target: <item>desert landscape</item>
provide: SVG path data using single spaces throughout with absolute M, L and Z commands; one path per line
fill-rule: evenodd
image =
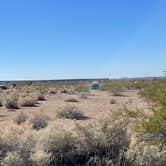
M 166 146 L 165 127 L 166 123 L 165 118 L 165 80 L 144 80 L 116 81 L 110 80 L 102 81 L 100 80 L 96 89 L 93 89 L 93 81 L 80 82 L 76 81 L 70 82 L 30 83 L 26 82 L 19 82 L 14 86 L 8 86 L 8 88 L 0 92 L 1 99 L 0 116 L 0 165 L 5 166 L 19 166 L 26 165 L 45 166 L 78 165 L 99 166 L 97 165 L 119 166 L 123 165 L 130 166 L 136 166 L 143 165 L 147 166 L 156 165 L 163 166 L 166 164 L 165 155 Z

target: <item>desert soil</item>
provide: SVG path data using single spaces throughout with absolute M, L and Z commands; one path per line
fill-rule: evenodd
M 41 111 L 45 109 L 48 111 L 53 111 L 55 112 L 61 110 L 59 109 L 63 109 L 66 105 L 71 104 L 77 107 L 83 112 L 85 113 L 86 119 L 82 120 L 81 119 L 81 123 L 93 123 L 98 117 L 103 116 L 111 116 L 111 112 L 113 111 L 117 111 L 122 108 L 126 107 L 131 110 L 135 110 L 140 109 L 146 112 L 148 112 L 150 105 L 139 96 L 139 92 L 136 90 L 128 90 L 126 91 L 121 93 L 121 96 L 113 96 L 111 93 L 102 91 L 91 91 L 87 99 L 82 99 L 80 98 L 80 94 L 64 94 L 60 93 L 54 94 L 47 96 L 47 100 L 45 101 L 39 102 L 38 106 L 36 107 L 32 107 L 22 108 L 18 110 L 8 110 L 4 108 L 0 108 L 0 128 L 5 128 L 5 127 L 14 123 L 13 118 L 20 112 L 18 111 L 22 111 L 27 114 L 32 114 L 38 111 Z M 69 127 L 73 122 L 73 120 L 63 119 L 57 119 L 58 122 L 61 123 L 67 127 Z M 79 100 L 79 102 L 75 103 L 68 103 L 63 100 L 67 99 L 69 98 L 75 98 Z M 110 101 L 115 98 L 115 103 L 111 105 Z

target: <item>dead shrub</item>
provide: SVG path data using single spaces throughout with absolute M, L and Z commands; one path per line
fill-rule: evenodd
M 39 113 L 37 113 L 33 114 L 31 118 L 30 119 L 30 123 L 32 124 L 32 128 L 36 130 L 39 130 L 46 127 L 48 122 L 50 119 L 50 117 L 48 115 L 41 112 Z

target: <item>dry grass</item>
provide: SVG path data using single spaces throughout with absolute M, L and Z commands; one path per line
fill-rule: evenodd
M 89 165 L 136 166 L 140 165 L 147 166 L 165 166 L 166 161 L 165 146 L 160 140 L 155 143 L 153 138 L 148 143 L 145 133 L 139 132 L 143 121 L 148 119 L 145 127 L 153 133 L 154 133 L 154 129 L 158 131 L 161 130 L 165 135 L 163 128 L 158 128 L 164 126 L 165 119 L 160 119 L 166 116 L 164 113 L 165 109 L 162 110 L 149 119 L 141 110 L 128 110 L 127 107 L 115 111 L 108 115 L 105 109 L 108 109 L 105 105 L 97 110 L 100 103 L 96 103 L 104 100 L 105 103 L 110 107 L 109 101 L 114 105 L 111 106 L 116 108 L 116 104 L 121 104 L 121 101 L 112 96 L 111 98 L 116 100 L 110 100 L 110 96 L 99 96 L 95 92 L 95 96 L 91 96 L 91 100 L 84 101 L 77 104 L 78 108 L 72 105 L 67 105 L 64 109 L 60 109 L 64 103 L 64 98 L 66 98 L 65 94 L 52 95 L 53 100 L 58 99 L 58 102 L 53 106 L 48 97 L 48 104 L 43 106 L 43 111 L 36 107 L 32 109 L 28 108 L 22 108 L 23 111 L 27 110 L 26 116 L 22 111 L 17 116 L 17 113 L 6 112 L 10 114 L 16 115 L 14 120 L 17 124 L 12 123 L 0 129 L 0 165 L 5 166 L 29 166 L 50 166 L 54 165 L 59 166 Z M 30 97 L 38 93 L 39 87 L 35 87 L 33 91 L 31 89 L 28 94 L 22 96 L 19 101 L 26 98 L 25 104 L 28 101 L 26 97 Z M 85 114 L 79 110 L 83 110 L 85 108 L 84 112 L 93 117 L 89 120 L 85 121 L 74 121 L 77 120 L 86 120 Z M 94 105 L 94 112 L 90 112 L 89 105 L 85 107 L 85 103 Z M 129 103 L 133 103 L 136 101 L 130 101 L 130 98 L 125 97 L 125 104 Z M 10 96 L 14 95 L 14 92 L 10 92 L 5 95 Z M 103 117 L 99 117 L 98 113 L 100 110 Z M 26 93 L 22 90 L 16 93 Z M 77 91 L 78 95 L 82 94 Z M 161 139 L 161 132 L 159 133 L 160 137 Z M 3 113 L 6 111 L 2 109 Z M 41 102 L 42 105 L 45 102 Z M 60 105 L 56 104 L 61 103 Z
M 42 93 L 37 93 L 37 100 L 42 101 L 46 100 L 45 97 L 46 96 Z
M 23 97 L 19 99 L 19 103 L 21 107 L 34 107 L 36 105 L 37 101 L 35 98 L 36 97 L 30 96 L 25 96 L 27 97 Z
M 58 115 L 58 119 L 59 118 L 74 119 L 79 120 L 85 119 L 85 117 L 83 113 L 83 112 L 80 111 L 77 107 L 69 105 L 66 106 L 66 107 L 59 111 L 57 117 Z
M 83 99 L 88 99 L 88 93 L 81 93 L 80 98 Z
M 24 113 L 23 112 L 19 112 L 14 118 L 15 119 L 13 119 L 15 123 L 17 123 L 19 125 L 27 120 L 28 116 Z
M 6 155 L 6 156 L 3 160 L 1 164 L 3 166 L 22 166 L 23 165 L 23 161 L 19 154 L 16 152 L 8 152 Z
M 12 94 L 9 94 L 5 96 L 4 102 L 4 106 L 9 109 L 19 109 L 18 98 L 18 94 L 14 94 L 16 93 Z

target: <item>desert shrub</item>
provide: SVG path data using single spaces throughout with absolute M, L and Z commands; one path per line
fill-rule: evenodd
M 111 81 L 107 81 L 109 82 L 104 82 L 102 85 L 101 83 L 100 90 L 112 92 L 114 96 L 115 95 L 116 97 L 116 95 L 119 96 L 121 91 L 123 90 L 123 84 L 121 82 L 115 81 L 117 82 Z
M 15 116 L 13 120 L 15 121 L 13 122 L 15 122 L 19 125 L 27 120 L 28 116 L 27 118 L 27 114 L 26 116 L 25 113 L 21 112 L 19 113 Z
M 2 166 L 22 166 L 23 165 L 23 161 L 19 154 L 16 152 L 8 152 L 6 156 L 1 163 Z
M 6 108 L 11 109 L 18 109 L 19 108 L 18 101 L 18 95 L 16 94 L 8 94 L 10 95 L 6 95 L 4 100 L 4 104 Z
M 5 158 L 8 152 L 17 151 L 19 150 L 20 146 L 19 133 L 20 131 L 16 128 L 9 128 L 7 129 L 2 130 L 1 128 L 0 135 L 0 164 L 1 166 L 1 161 Z
M 33 114 L 29 121 L 30 121 L 31 125 L 32 123 L 32 128 L 36 130 L 39 130 L 46 127 L 48 122 L 50 119 L 50 117 L 46 114 L 45 114 L 42 112 L 38 113 Z
M 2 107 L 3 106 L 2 97 L 0 97 L 0 107 Z
M 44 94 L 40 93 L 38 93 L 37 96 L 37 100 L 41 101 L 45 100 L 45 98 Z
M 131 148 L 127 151 L 126 156 L 127 159 L 130 163 L 130 165 L 137 166 L 141 165 L 144 166 L 164 166 L 166 162 L 166 156 L 165 152 L 160 150 L 157 146 L 151 145 L 146 145 L 142 143 L 140 144 L 139 142 L 139 144 Z
M 25 107 L 34 107 L 36 105 L 37 101 L 33 96 L 26 96 L 21 98 L 20 97 L 19 102 L 20 106 Z
M 73 119 L 80 120 L 85 118 L 84 114 L 76 107 L 74 106 L 68 106 L 70 105 L 67 106 L 63 109 L 58 112 L 58 117 L 60 118 Z
M 74 86 L 74 91 L 76 92 L 80 92 L 78 93 L 83 92 L 89 92 L 89 85 L 85 83 L 80 83 Z
M 116 100 L 115 99 L 111 99 L 110 104 L 116 104 Z
M 48 157 L 46 153 L 45 156 L 47 159 L 45 164 L 48 165 L 58 165 L 60 166 L 64 164 L 65 165 L 71 165 L 74 158 L 75 154 L 79 154 L 81 147 L 77 136 L 75 135 L 70 131 L 64 130 L 61 126 L 61 129 L 57 129 L 57 126 L 53 125 L 51 125 L 47 128 L 38 132 L 36 136 L 38 141 L 37 141 L 35 149 L 35 155 L 41 150 L 39 149 L 44 149 L 41 151 L 43 151 L 48 153 Z M 52 156 L 49 158 L 50 154 Z M 36 157 L 38 156 L 33 156 Z
M 62 89 L 61 88 L 60 93 L 68 93 L 67 89 Z
M 64 101 L 66 102 L 80 102 L 75 98 L 69 98 Z
M 36 120 L 33 124 L 33 129 L 38 130 L 45 128 L 47 125 L 47 121 L 43 119 L 40 119 Z
M 76 128 L 73 130 L 64 128 L 53 123 L 43 130 L 39 131 L 35 136 L 37 141 L 36 143 L 34 155 L 34 162 L 40 161 L 43 162 L 43 160 L 40 156 L 40 151 L 42 156 L 44 156 L 46 162 L 45 165 L 56 165 L 61 166 L 66 165 L 70 166 L 77 165 L 96 165 L 94 164 L 106 165 L 111 162 L 117 166 L 123 164 L 124 151 L 127 151 L 128 146 L 129 142 L 129 138 L 125 127 L 122 125 L 111 124 L 110 121 L 105 120 L 102 124 L 100 123 L 92 125 L 85 125 L 81 126 L 78 124 L 76 124 Z M 37 161 L 38 155 L 40 159 Z
M 142 126 L 145 133 L 149 133 L 150 135 L 151 140 L 156 140 L 160 142 L 161 143 L 166 145 L 166 109 L 164 108 L 160 110 L 155 112 L 153 116 L 148 119 L 144 121 L 143 122 Z
M 166 107 L 166 81 L 164 80 L 162 81 L 154 81 L 152 82 L 141 91 L 140 94 L 146 98 L 162 106 Z
M 57 92 L 57 90 L 55 89 L 50 89 L 49 92 L 49 94 L 56 94 Z
M 51 153 L 46 152 L 43 150 L 37 149 L 33 154 L 31 158 L 33 162 L 33 165 L 38 166 L 44 166 L 49 165 L 51 157 Z
M 142 95 L 151 101 L 155 102 L 157 105 L 153 115 L 145 120 L 142 124 L 143 131 L 147 134 L 151 142 L 152 140 L 156 141 L 156 140 L 161 143 L 166 145 L 166 106 L 166 81 L 164 80 L 158 80 L 156 81 L 152 81 L 150 85 L 149 86 L 144 88 L 141 92 L 141 96 Z

